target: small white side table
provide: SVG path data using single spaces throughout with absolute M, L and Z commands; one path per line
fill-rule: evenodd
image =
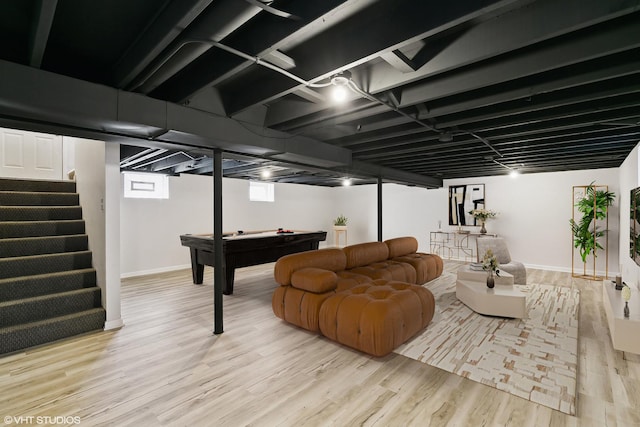
M 615 290 L 615 285 L 609 280 L 603 280 L 603 300 L 612 342 L 614 349 L 635 354 L 640 354 L 640 294 L 637 288 L 632 286 L 631 298 L 628 303 L 630 314 L 628 318 L 624 318 L 624 301 L 621 295 L 621 291 Z

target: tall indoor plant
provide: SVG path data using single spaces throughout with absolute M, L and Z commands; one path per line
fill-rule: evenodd
M 595 221 L 606 219 L 609 206 L 613 204 L 615 197 L 615 193 L 607 190 L 598 190 L 593 183 L 585 187 L 585 196 L 576 202 L 575 206 L 582 215 L 579 221 L 570 220 L 573 235 L 574 247 L 578 249 L 583 262 L 587 263 L 587 258 L 591 253 L 596 258 L 598 250 L 603 248 L 598 239 L 604 236 L 608 230 L 599 228 Z

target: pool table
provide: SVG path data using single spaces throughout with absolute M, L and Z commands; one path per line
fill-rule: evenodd
M 224 295 L 231 295 L 233 291 L 235 269 L 243 267 L 273 262 L 285 255 L 298 252 L 318 249 L 319 242 L 326 240 L 327 231 L 293 231 L 279 229 L 281 230 L 251 231 L 240 231 L 232 233 L 223 233 L 224 264 L 223 273 L 225 280 L 223 291 Z M 214 266 L 214 245 L 212 233 L 199 235 L 186 234 L 180 236 L 182 245 L 190 248 L 193 282 L 198 285 L 203 283 L 204 265 Z

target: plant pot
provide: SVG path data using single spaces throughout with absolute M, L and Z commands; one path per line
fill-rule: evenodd
M 346 224 L 345 226 L 340 226 L 334 225 L 333 228 L 335 230 L 346 230 L 347 228 Z

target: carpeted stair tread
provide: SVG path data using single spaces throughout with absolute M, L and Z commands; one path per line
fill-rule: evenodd
M 0 258 L 0 279 L 57 272 L 68 270 L 74 270 L 88 268 L 92 268 L 92 255 L 91 251 L 82 251 L 69 253 L 40 255 L 6 258 Z
M 76 193 L 39 192 L 38 192 L 0 191 L 0 205 L 15 206 L 33 206 L 37 205 L 46 206 L 75 206 L 79 205 L 79 195 Z
M 6 239 L 0 239 L 0 256 L 5 258 L 12 257 L 70 252 L 86 251 L 88 248 L 88 236 L 84 234 L 76 235 L 51 236 L 39 237 L 14 238 Z
M 0 279 L 0 302 L 10 301 L 24 298 L 28 298 L 50 294 L 70 291 L 83 288 L 88 288 L 96 286 L 96 270 L 93 268 L 82 269 L 43 274 Z
M 99 307 L 101 303 L 101 290 L 98 286 L 90 288 L 86 288 L 70 291 L 5 302 L 0 303 L 0 327 L 7 327 L 19 324 L 28 323 L 54 317 L 62 316 Z
M 49 221 L 72 220 L 82 220 L 82 208 L 79 206 L 0 206 L 0 221 Z
M 84 220 L 62 220 L 60 221 L 12 221 L 0 222 L 0 238 L 13 238 L 26 237 L 47 236 L 62 235 L 85 234 L 85 224 Z
M 0 354 L 4 354 L 24 349 L 30 347 L 93 331 L 103 330 L 106 316 L 104 308 L 94 308 L 80 312 L 35 322 L 3 328 L 0 328 Z
M 0 178 L 0 191 L 12 191 L 35 192 L 55 192 L 76 193 L 76 183 L 73 181 L 47 180 L 31 180 L 4 178 Z
M 92 252 L 88 250 L 88 240 L 75 182 L 67 181 L 32 180 L 0 178 L 0 354 L 5 354 L 79 334 L 103 329 L 106 316 L 101 300 L 101 289 L 97 286 L 96 271 L 92 265 Z

